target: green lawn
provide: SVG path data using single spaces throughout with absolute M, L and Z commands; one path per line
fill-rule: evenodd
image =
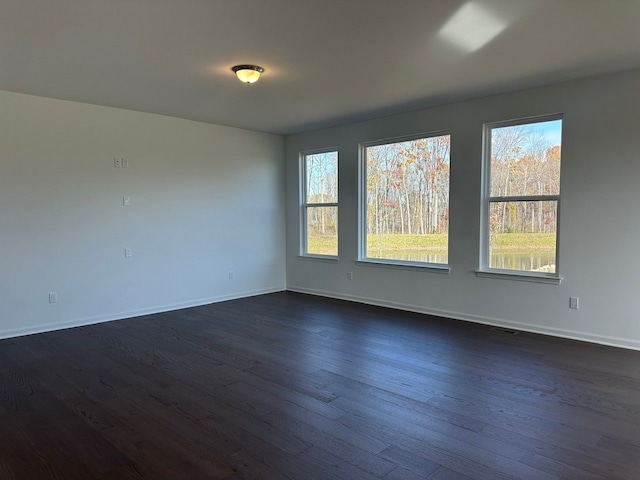
M 448 234 L 442 234 L 420 235 L 418 234 L 406 235 L 398 234 L 367 234 L 367 245 L 368 249 L 377 249 L 382 247 L 386 250 L 447 250 Z
M 554 251 L 556 246 L 556 233 L 505 233 L 503 234 L 493 234 L 491 244 L 494 250 L 511 250 L 527 252 L 528 251 L 536 251 L 545 250 Z
M 367 246 L 368 250 L 400 251 L 432 252 L 436 253 L 446 251 L 447 247 L 448 235 L 444 234 L 420 235 L 384 234 L 376 235 L 370 233 L 367 237 Z M 532 234 L 522 233 L 507 233 L 503 234 L 493 234 L 491 243 L 493 251 L 532 252 L 539 252 L 543 250 L 554 251 L 556 235 L 543 233 Z M 308 248 L 310 253 L 323 254 L 335 254 L 336 246 L 336 236 L 326 237 L 309 237 Z

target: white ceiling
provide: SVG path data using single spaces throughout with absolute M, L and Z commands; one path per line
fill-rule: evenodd
M 287 134 L 484 95 L 640 66 L 640 0 L 140 0 L 0 0 L 0 89 L 142 111 L 274 133 Z M 238 63 L 254 63 L 266 68 L 262 78 L 256 85 L 241 84 L 229 69 Z

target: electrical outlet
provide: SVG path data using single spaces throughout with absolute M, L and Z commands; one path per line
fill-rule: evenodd
M 579 298 L 577 297 L 570 297 L 569 308 L 572 309 L 578 309 L 579 307 Z
M 122 164 L 122 159 L 118 157 L 114 158 L 114 167 L 117 168 L 121 168 Z
M 50 292 L 49 295 L 49 303 L 52 304 L 57 303 L 58 298 L 56 292 Z
M 132 249 L 130 248 L 125 248 L 125 257 L 132 257 Z
M 130 206 L 131 204 L 131 200 L 129 196 L 123 196 L 123 205 L 126 206 Z
M 351 272 L 347 272 L 347 276 L 348 280 L 353 280 L 353 272 L 349 271 Z
M 228 278 L 229 280 L 233 280 L 234 278 L 234 273 L 233 271 L 229 271 L 228 274 Z

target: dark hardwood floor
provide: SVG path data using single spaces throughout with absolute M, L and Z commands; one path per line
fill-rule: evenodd
M 567 479 L 585 480 L 640 479 L 640 353 L 524 333 L 515 334 L 467 323 L 291 293 L 279 293 L 138 318 L 0 341 L 0 479 L 195 479 L 326 480 L 337 479 L 434 480 Z

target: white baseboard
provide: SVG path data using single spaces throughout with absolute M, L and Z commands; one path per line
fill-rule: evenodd
M 333 292 L 310 289 L 296 286 L 288 285 L 286 290 L 290 291 L 338 299 L 360 303 L 437 316 L 487 325 L 496 326 L 527 332 L 547 335 L 569 339 L 634 350 L 640 350 L 640 342 L 621 338 L 598 335 L 583 332 L 529 324 L 457 312 L 434 309 L 425 307 L 382 300 L 371 298 Z
M 76 327 L 142 316 L 156 313 L 160 313 L 187 308 L 205 305 L 231 300 L 284 291 L 284 286 L 268 288 L 242 292 L 177 303 L 109 314 L 70 320 L 62 322 L 32 326 L 23 328 L 0 331 L 0 339 L 10 338 Z
M 378 306 L 460 320 L 487 325 L 504 327 L 516 330 L 540 334 L 635 350 L 640 350 L 640 342 L 621 338 L 590 334 L 589 333 L 528 324 L 481 316 L 442 310 L 372 298 L 318 290 L 290 285 L 286 287 L 281 286 L 212 297 L 136 310 L 115 313 L 49 324 L 44 324 L 22 328 L 0 331 L 0 339 L 22 336 L 112 321 L 199 306 L 225 301 L 278 292 L 286 290 L 296 292 Z

